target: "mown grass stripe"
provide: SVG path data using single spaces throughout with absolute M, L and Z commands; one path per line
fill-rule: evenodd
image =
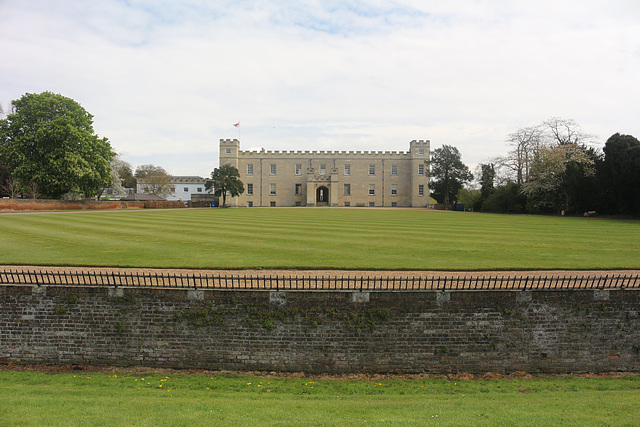
M 97 265 L 206 268 L 333 268 L 378 269 L 537 269 L 544 268 L 587 269 L 640 268 L 640 226 L 639 222 L 572 218 L 497 215 L 414 210 L 318 209 L 189 209 L 167 211 L 95 212 L 75 212 L 71 214 L 9 215 L 1 216 L 0 263 L 17 264 Z

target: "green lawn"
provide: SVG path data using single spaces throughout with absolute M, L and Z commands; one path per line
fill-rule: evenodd
M 640 268 L 640 222 L 586 218 L 502 215 L 418 210 L 346 209 L 195 209 L 54 213 L 31 215 L 0 215 L 0 264 L 216 268 L 293 268 L 479 270 L 505 269 L 599 269 Z
M 383 425 L 636 425 L 640 415 L 640 377 L 603 378 L 548 378 L 492 380 L 386 379 L 373 381 L 300 378 L 290 379 L 225 375 L 131 374 L 77 373 L 52 374 L 0 371 L 0 425 L 147 425 L 151 426 L 198 425 Z

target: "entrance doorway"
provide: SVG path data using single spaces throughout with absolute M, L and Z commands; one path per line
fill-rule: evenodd
M 328 206 L 329 204 L 329 190 L 326 186 L 322 186 L 317 188 L 316 193 L 316 206 Z

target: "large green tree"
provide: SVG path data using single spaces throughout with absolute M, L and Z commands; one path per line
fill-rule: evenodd
M 619 213 L 629 215 L 640 215 L 640 140 L 630 135 L 623 135 L 616 133 L 609 138 L 604 147 L 604 160 L 600 166 L 599 175 L 607 210 L 612 213 Z
M 244 192 L 244 186 L 240 178 L 239 170 L 233 166 L 226 164 L 214 169 L 214 170 L 211 174 L 211 179 L 206 182 L 205 187 L 209 192 L 212 188 L 216 197 L 222 196 L 222 207 L 226 206 L 226 198 L 227 194 L 234 197 L 238 196 Z
M 457 148 L 447 145 L 443 145 L 443 147 L 433 150 L 429 164 L 431 171 L 430 176 L 434 181 L 429 184 L 432 191 L 432 197 L 437 201 L 444 204 L 447 210 L 451 203 L 455 201 L 459 190 L 463 187 L 463 184 L 474 178 L 467 166 L 462 162 L 460 153 Z
M 111 181 L 111 168 L 109 163 L 115 155 L 107 138 L 98 138 L 93 129 L 93 116 L 72 99 L 49 92 L 38 94 L 25 94 L 19 99 L 12 102 L 11 113 L 4 119 L 0 121 L 0 160 L 7 166 L 12 177 L 23 184 L 37 188 L 38 193 L 47 198 L 58 198 L 70 192 L 93 196 Z

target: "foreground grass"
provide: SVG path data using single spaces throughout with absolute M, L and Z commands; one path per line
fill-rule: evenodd
M 485 380 L 448 380 L 428 379 L 412 380 L 390 379 L 376 381 L 293 379 L 223 375 L 181 375 L 80 373 L 50 374 L 4 371 L 0 375 L 0 425 L 201 425 L 210 424 L 241 425 L 359 425 L 363 424 L 428 425 L 636 425 L 640 415 L 640 377 L 601 378 L 552 378 Z
M 295 268 L 481 270 L 504 269 L 599 269 L 640 268 L 640 222 L 577 218 L 501 215 L 415 210 L 349 209 L 299 209 L 200 209 L 55 213 L 32 215 L 0 215 L 0 263 L 11 264 L 211 268 Z

